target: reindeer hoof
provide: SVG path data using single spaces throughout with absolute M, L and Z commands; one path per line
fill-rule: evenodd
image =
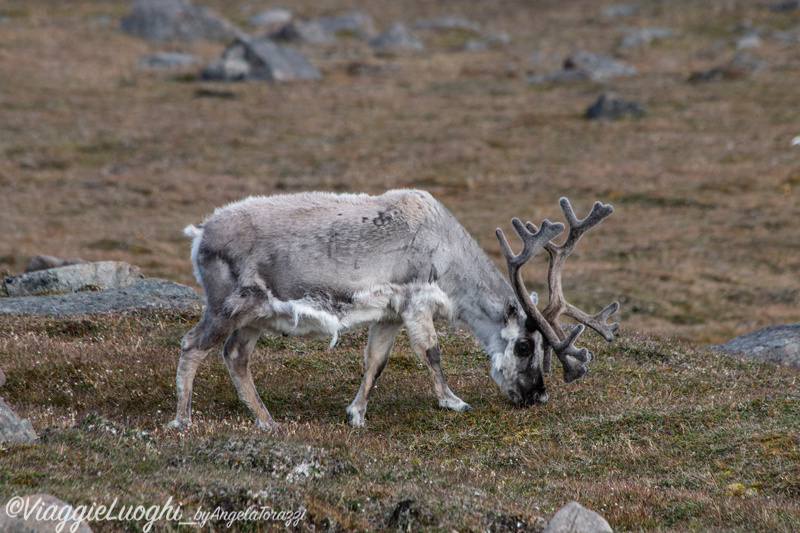
M 458 398 L 453 399 L 443 400 L 439 402 L 439 407 L 459 412 L 471 411 L 473 409 L 469 404 Z
M 365 419 L 364 414 L 356 410 L 347 410 L 346 414 L 347 422 L 351 427 L 358 428 L 363 428 L 365 425 Z
M 176 418 L 167 424 L 166 427 L 167 429 L 181 432 L 188 430 L 190 425 L 190 421 L 182 421 Z

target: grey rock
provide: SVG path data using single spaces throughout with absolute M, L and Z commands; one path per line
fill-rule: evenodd
M 689 82 L 711 82 L 744 78 L 750 74 L 764 70 L 766 67 L 766 62 L 760 58 L 749 54 L 741 53 L 736 55 L 728 62 L 720 66 L 705 70 L 692 73 L 689 78 Z
M 200 59 L 196 56 L 187 54 L 172 52 L 157 52 L 159 53 L 150 54 L 141 58 L 138 62 L 139 66 L 150 68 L 169 68 L 187 66 L 197 63 Z
M 497 32 L 484 35 L 484 40 L 488 45 L 493 46 L 500 47 L 509 45 L 511 42 L 511 38 L 508 33 L 504 32 Z
M 613 92 L 606 92 L 599 96 L 596 102 L 589 107 L 586 112 L 586 117 L 590 119 L 610 120 L 615 119 L 627 114 L 638 116 L 644 114 L 645 110 L 642 105 L 637 102 L 625 100 L 621 98 Z
M 792 0 L 790 1 L 785 1 L 771 4 L 769 7 L 769 10 L 774 12 L 789 11 L 800 9 L 800 0 Z
M 220 59 L 207 66 L 201 74 L 201 79 L 227 81 L 250 80 L 287 81 L 317 79 L 321 78 L 321 74 L 301 52 L 293 48 L 276 44 L 266 36 L 237 39 L 225 49 Z
M 487 49 L 487 44 L 483 40 L 477 39 L 468 39 L 462 47 L 462 50 L 470 52 L 483 51 Z
M 585 51 L 577 51 L 565 59 L 562 70 L 535 75 L 528 77 L 527 82 L 533 84 L 552 82 L 576 81 L 583 80 L 605 81 L 614 77 L 634 75 L 638 72 L 633 66 L 603 55 Z
M 273 8 L 256 14 L 247 19 L 250 25 L 264 27 L 269 30 L 278 28 L 290 22 L 292 18 L 292 12 L 283 8 Z
M 290 22 L 279 30 L 269 35 L 270 39 L 283 42 L 313 44 L 317 45 L 324 44 L 331 44 L 337 41 L 335 36 L 329 32 L 316 20 L 299 20 Z
M 25 270 L 25 272 L 31 272 L 76 264 L 84 264 L 89 262 L 79 258 L 60 258 L 48 255 L 41 254 L 32 258 Z
M 9 297 L 17 297 L 32 296 L 48 292 L 75 292 L 87 287 L 105 289 L 127 286 L 144 277 L 139 268 L 123 262 L 109 261 L 78 264 L 25 273 L 13 276 L 9 276 L 4 279 L 4 287 Z
M 480 32 L 480 25 L 463 17 L 455 15 L 445 15 L 441 17 L 417 20 L 412 24 L 412 28 L 418 30 L 441 30 L 458 29 L 476 32 Z
M 554 82 L 566 82 L 583 81 L 591 79 L 588 73 L 577 70 L 562 70 L 558 71 L 553 71 L 540 74 L 532 75 L 527 78 L 527 83 L 532 84 L 538 84 Z
M 633 28 L 628 30 L 622 38 L 619 44 L 620 48 L 629 48 L 643 46 L 655 40 L 671 37 L 677 35 L 676 31 L 669 28 L 657 27 L 648 27 L 644 28 Z
M 177 41 L 217 40 L 230 39 L 243 35 L 242 31 L 230 22 L 205 8 L 196 6 L 185 0 L 138 0 L 131 5 L 131 13 L 120 20 L 119 30 L 154 42 Z
M 5 385 L 6 381 L 6 377 L 1 368 L 0 371 L 0 388 L 1 388 Z
M 625 4 L 621 5 L 615 5 L 604 7 L 602 10 L 603 15 L 610 18 L 615 18 L 628 16 L 636 14 L 638 11 L 638 7 L 633 4 Z
M 543 533 L 614 533 L 607 521 L 599 514 L 583 507 L 577 502 L 571 501 L 562 507 L 552 518 Z
M 564 70 L 574 70 L 585 73 L 593 80 L 600 81 L 609 79 L 620 76 L 636 75 L 637 71 L 635 67 L 601 54 L 585 51 L 577 51 L 565 59 L 564 64 Z
M 739 50 L 752 48 L 756 48 L 761 46 L 762 42 L 761 38 L 757 35 L 747 35 L 736 40 L 735 46 L 738 51 Z
M 782 41 L 793 42 L 797 43 L 800 42 L 800 33 L 796 31 L 776 31 L 771 34 L 772 38 Z
M 0 442 L 17 443 L 33 443 L 38 437 L 29 420 L 21 418 L 9 407 L 1 397 L 0 400 Z M 4 531 L 1 527 L 0 531 Z
M 32 297 L 0 298 L 0 314 L 70 315 L 75 314 L 87 314 L 120 311 L 130 309 L 202 309 L 203 298 L 190 288 L 173 282 L 152 278 L 146 278 L 126 287 L 94 292 L 83 292 Z
M 26 519 L 22 512 L 10 517 L 8 503 L 7 501 L 0 509 L 0 531 L 7 533 L 61 533 L 65 532 L 84 533 L 92 533 L 91 529 L 86 522 L 77 520 L 74 516 L 73 507 L 59 499 L 49 494 L 36 494 L 23 497 L 22 504 L 22 509 L 31 511 Z M 56 516 L 59 520 L 40 520 L 36 517 Z M 51 506 L 55 506 L 56 510 L 47 511 Z
M 370 40 L 369 43 L 372 47 L 384 49 L 394 49 L 403 48 L 413 50 L 424 50 L 424 45 L 421 40 L 408 29 L 406 25 L 400 22 L 396 22 L 382 33 Z
M 791 367 L 800 367 L 800 322 L 786 325 L 771 326 L 733 338 L 725 344 L 710 346 L 711 349 L 725 353 L 745 355 L 753 359 L 765 361 Z

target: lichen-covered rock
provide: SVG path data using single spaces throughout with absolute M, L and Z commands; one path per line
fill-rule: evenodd
M 0 298 L 0 313 L 23 314 L 59 315 L 86 314 L 119 311 L 127 309 L 200 309 L 203 303 L 203 298 L 190 288 L 173 282 L 151 278 L 146 278 L 126 287 L 101 291 L 93 291 L 30 297 L 8 298 Z
M 33 443 L 38 437 L 29 420 L 20 417 L 0 398 L 0 442 L 15 443 Z M 3 531 L 1 527 L 0 531 Z
M 6 381 L 6 377 L 1 368 L 0 371 L 0 388 L 1 388 L 5 385 Z
M 543 533 L 614 533 L 608 522 L 602 516 L 595 512 L 585 508 L 575 501 L 571 501 L 562 507 L 551 519 Z
M 74 292 L 90 287 L 94 289 L 107 289 L 127 286 L 144 278 L 139 267 L 133 266 L 123 262 L 111 261 L 77 264 L 25 273 L 13 276 L 9 276 L 4 279 L 5 292 L 11 297 L 32 296 L 45 293 L 64 292 Z
M 65 502 L 49 494 L 36 494 L 10 500 L 0 507 L 0 530 L 4 533 L 54 533 L 59 532 L 92 533 L 91 529 L 84 520 L 78 520 L 74 508 Z

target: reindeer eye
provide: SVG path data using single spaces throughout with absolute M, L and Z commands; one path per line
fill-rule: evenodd
M 526 340 L 518 340 L 515 345 L 514 350 L 516 356 L 523 358 L 532 355 L 534 349 L 533 345 L 530 341 Z

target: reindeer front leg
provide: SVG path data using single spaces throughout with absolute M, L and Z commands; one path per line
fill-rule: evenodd
M 458 411 L 466 411 L 472 409 L 468 404 L 456 396 L 449 388 L 445 380 L 441 366 L 440 348 L 438 343 L 438 339 L 433 322 L 433 316 L 429 308 L 419 309 L 425 306 L 410 306 L 412 307 L 402 314 L 411 345 L 415 353 L 428 369 L 434 384 L 434 390 L 437 396 L 440 407 Z
M 382 372 L 386 364 L 395 340 L 396 335 L 403 323 L 399 322 L 376 322 L 371 326 L 365 352 L 365 370 L 362 382 L 356 398 L 346 410 L 348 423 L 354 427 L 363 427 L 368 399 L 375 382 Z

